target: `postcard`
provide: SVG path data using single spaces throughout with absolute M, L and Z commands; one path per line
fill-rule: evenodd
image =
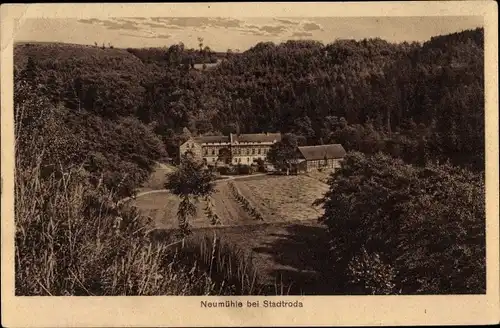
M 5 4 L 1 6 L 2 325 L 9 327 L 71 327 L 318 326 L 486 324 L 499 323 L 498 40 L 497 4 L 491 1 L 430 2 L 90 4 Z

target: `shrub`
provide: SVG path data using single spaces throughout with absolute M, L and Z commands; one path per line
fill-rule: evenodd
M 382 295 L 388 295 L 396 293 L 394 280 L 395 282 L 396 272 L 392 267 L 382 261 L 378 253 L 368 254 L 368 252 L 363 248 L 360 253 L 353 257 L 349 262 L 347 276 L 351 285 L 359 287 L 359 289 L 362 294 Z
M 365 248 L 371 253 L 377 253 L 397 271 L 395 279 L 396 288 L 404 293 L 430 294 L 443 293 L 485 293 L 485 232 L 484 177 L 468 170 L 447 165 L 429 164 L 423 168 L 405 164 L 401 161 L 380 154 L 370 157 L 357 153 L 351 153 L 345 159 L 341 168 L 334 173 L 329 181 L 330 189 L 321 201 L 326 211 L 320 219 L 327 227 L 330 234 L 335 270 L 346 279 L 349 262 Z
M 230 190 L 232 194 L 245 211 L 251 215 L 254 219 L 262 221 L 264 219 L 261 213 L 251 205 L 251 204 L 239 191 L 232 181 L 229 181 L 228 184 Z

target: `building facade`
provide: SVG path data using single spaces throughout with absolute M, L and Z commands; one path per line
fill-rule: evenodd
M 339 168 L 341 162 L 347 153 L 341 144 L 327 144 L 327 145 L 305 146 L 298 148 L 296 163 L 296 170 L 308 172 L 315 170 L 322 169 L 328 169 L 334 171 Z
M 179 147 L 180 155 L 189 154 L 198 159 L 202 160 L 208 165 L 233 164 L 231 165 L 243 164 L 250 165 L 259 159 L 265 160 L 268 152 L 273 144 L 281 140 L 281 133 L 262 133 L 260 134 L 231 134 L 228 136 L 207 136 L 191 137 Z

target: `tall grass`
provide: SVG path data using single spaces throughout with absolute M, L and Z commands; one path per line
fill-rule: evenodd
M 16 180 L 16 295 L 143 295 L 172 294 L 181 295 L 200 292 L 205 286 L 202 275 L 196 279 L 191 279 L 194 272 L 188 268 L 176 265 L 168 259 L 165 245 L 149 242 L 147 236 L 147 226 L 132 208 L 118 208 L 113 205 L 112 193 L 104 190 L 99 186 L 95 188 L 86 183 L 80 172 L 74 171 L 66 172 L 59 177 L 55 175 L 42 179 L 38 168 L 20 171 Z
M 254 295 L 262 293 L 264 289 L 248 255 L 224 243 L 216 236 L 199 235 L 186 239 L 184 243 L 175 242 L 175 237 L 165 233 L 162 238 L 152 238 L 151 225 L 132 208 L 125 205 L 117 206 L 110 191 L 101 186 L 93 186 L 86 182 L 84 170 L 73 170 L 60 174 L 55 173 L 45 178 L 41 177 L 40 166 L 29 169 L 18 170 L 16 184 L 16 295 Z

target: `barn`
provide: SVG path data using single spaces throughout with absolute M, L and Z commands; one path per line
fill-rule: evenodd
M 340 163 L 346 155 L 346 151 L 341 144 L 325 144 L 327 145 L 305 146 L 298 147 L 298 156 L 296 160 L 296 166 L 298 171 L 303 171 L 308 172 L 320 169 L 329 169 L 334 170 L 340 167 Z

